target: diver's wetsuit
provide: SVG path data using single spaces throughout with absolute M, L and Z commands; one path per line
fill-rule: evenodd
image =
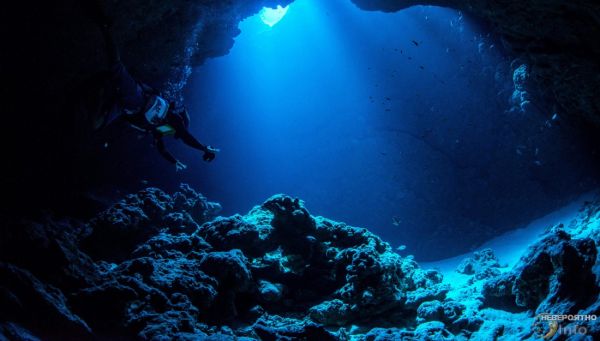
M 165 118 L 166 124 L 175 129 L 174 138 L 183 140 L 182 141 L 187 145 L 204 152 L 207 148 L 199 142 L 194 136 L 190 134 L 186 127 L 182 117 L 169 111 Z M 163 157 L 172 163 L 176 163 L 177 161 L 166 149 L 162 137 L 165 135 L 159 131 L 155 127 L 152 131 L 157 148 Z
M 190 147 L 206 152 L 207 147 L 202 144 L 192 135 L 188 131 L 183 117 L 183 113 L 179 114 L 174 113 L 173 110 L 167 110 L 166 114 L 157 122 L 150 123 L 145 114 L 151 107 L 158 94 L 157 92 L 134 79 L 121 61 L 118 50 L 107 26 L 102 26 L 102 32 L 106 42 L 108 58 L 110 64 L 109 73 L 110 80 L 115 90 L 115 96 L 119 106 L 117 109 L 123 113 L 122 117 L 137 129 L 152 133 L 158 150 L 163 157 L 171 163 L 176 164 L 178 160 L 166 149 L 162 138 L 166 134 L 158 128 L 162 127 L 169 126 L 174 132 L 174 137 L 181 140 Z M 169 103 L 172 108 L 174 103 Z

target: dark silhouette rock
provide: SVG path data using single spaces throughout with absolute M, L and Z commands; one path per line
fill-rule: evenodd
M 174 233 L 193 232 L 204 222 L 215 215 L 221 209 L 218 204 L 209 202 L 185 185 L 181 185 L 182 192 L 176 192 L 172 197 L 157 188 L 150 188 L 128 196 L 99 215 L 90 222 L 88 235 L 83 239 L 83 249 L 94 258 L 115 261 L 126 259 L 137 246 L 146 241 L 163 230 Z
M 92 339 L 92 333 L 87 324 L 70 310 L 67 304 L 67 300 L 59 289 L 42 283 L 29 272 L 10 264 L 0 263 L 0 320 L 9 322 L 3 327 L 8 334 L 27 335 L 33 332 L 38 336 L 56 339 Z M 18 325 L 25 327 L 28 331 L 20 329 Z
M 4 252 L 0 264 L 0 336 L 9 339 L 119 339 L 182 339 L 345 340 L 355 336 L 367 340 L 393 340 L 407 338 L 418 340 L 466 338 L 485 339 L 507 335 L 522 337 L 527 335 L 533 314 L 544 312 L 563 314 L 598 314 L 597 250 L 591 235 L 595 236 L 597 210 L 588 206 L 569 232 L 561 228 L 551 229 L 525 253 L 519 264 L 509 271 L 457 285 L 446 282 L 439 271 L 421 269 L 412 257 L 401 257 L 386 243 L 369 231 L 319 217 L 312 217 L 301 201 L 284 195 L 274 196 L 245 215 L 199 222 L 194 219 L 209 219 L 207 200 L 184 186 L 183 191 L 171 195 L 154 188 L 143 190 L 117 203 L 94 218 L 86 230 L 80 222 L 72 221 L 73 229 L 58 229 L 66 223 L 29 223 L 11 242 L 35 245 L 39 256 L 50 255 L 47 270 L 32 263 L 33 255 L 21 261 Z M 499 263 L 491 250 L 484 250 L 462 264 L 461 269 L 475 278 L 478 273 L 488 274 L 487 269 L 499 270 Z M 112 251 L 119 259 L 95 255 L 95 261 L 78 248 L 87 247 L 94 228 L 104 228 L 94 250 Z M 591 335 L 598 335 L 597 323 L 591 321 L 585 324 Z M 128 236 L 126 243 L 112 241 L 116 238 Z M 187 216 L 183 221 L 172 216 Z M 20 250 L 16 243 L 11 250 Z
M 567 233 L 560 231 L 546 237 L 539 243 L 533 246 L 525 255 L 522 260 L 522 265 L 516 269 L 516 276 L 513 286 L 513 291 L 518 305 L 533 309 L 537 307 L 537 313 L 558 313 L 563 314 L 574 313 L 595 301 L 598 294 L 598 288 L 596 284 L 596 277 L 592 269 L 596 261 L 597 251 L 595 244 L 591 239 L 573 240 Z

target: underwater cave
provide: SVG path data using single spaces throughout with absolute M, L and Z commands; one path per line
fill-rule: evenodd
M 326 0 L 188 1 L 159 2 L 98 0 L 83 3 L 65 0 L 19 8 L 1 18 L 7 49 L 2 55 L 6 159 L 2 180 L 4 197 L 0 235 L 0 340 L 102 339 L 269 340 L 432 340 L 593 339 L 599 336 L 597 247 L 600 240 L 600 139 L 599 6 L 591 2 L 476 1 Z

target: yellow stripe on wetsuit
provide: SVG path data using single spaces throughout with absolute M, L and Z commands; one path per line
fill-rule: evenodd
M 175 133 L 175 128 L 170 125 L 166 124 L 167 125 L 163 125 L 156 127 L 156 131 L 162 135 L 163 136 L 167 136 L 176 134 Z

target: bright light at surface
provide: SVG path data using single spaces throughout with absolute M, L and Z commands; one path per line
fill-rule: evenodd
M 262 21 L 268 26 L 272 27 L 280 21 L 284 17 L 288 10 L 288 5 L 285 8 L 279 5 L 275 9 L 271 8 L 263 7 L 259 14 Z

